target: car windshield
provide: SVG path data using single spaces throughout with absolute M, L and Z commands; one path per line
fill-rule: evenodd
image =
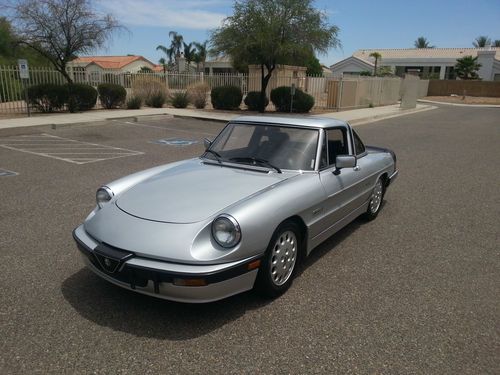
M 319 130 L 274 125 L 258 124 L 246 124 L 230 123 L 216 139 L 203 156 L 220 162 L 226 161 L 234 163 L 257 165 L 275 169 L 279 172 L 283 169 L 300 170 L 314 170 Z

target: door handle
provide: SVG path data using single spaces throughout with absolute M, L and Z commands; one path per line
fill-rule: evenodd
M 361 170 L 360 166 L 356 166 L 352 169 L 354 169 L 354 171 L 360 171 Z

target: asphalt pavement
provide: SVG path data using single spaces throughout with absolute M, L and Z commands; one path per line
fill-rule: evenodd
M 134 121 L 118 120 L 74 126 L 13 129 L 0 131 L 0 168 L 17 174 L 0 174 L 0 374 L 137 374 L 141 373 L 204 374 L 210 373 L 321 374 L 500 374 L 500 260 L 499 231 L 500 203 L 500 109 L 446 107 L 355 127 L 366 144 L 392 148 L 397 153 L 400 176 L 386 194 L 383 210 L 374 222 L 355 221 L 317 248 L 306 262 L 288 293 L 274 301 L 264 300 L 251 292 L 206 305 L 180 304 L 140 295 L 111 285 L 83 267 L 70 233 L 93 208 L 98 185 L 145 168 L 198 155 L 203 151 L 202 139 L 217 134 L 223 123 L 161 116 Z M 28 140 L 56 137 L 82 146 L 97 145 L 84 163 L 67 162 L 80 159 L 73 155 L 55 158 L 55 148 L 67 145 L 23 143 L 23 135 Z M 186 146 L 152 143 L 161 139 L 199 142 Z M 96 155 L 107 149 L 128 151 L 111 159 Z

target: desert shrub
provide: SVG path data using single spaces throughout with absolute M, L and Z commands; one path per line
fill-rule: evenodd
M 62 109 L 64 106 L 68 95 L 67 86 L 63 85 L 49 84 L 37 84 L 39 85 L 34 85 L 27 88 L 27 95 L 29 104 L 41 112 L 53 112 Z
M 210 90 L 210 88 L 206 83 L 200 82 L 189 86 L 187 90 L 188 97 L 190 102 L 198 109 L 202 109 L 206 107 L 207 101 L 207 95 Z
M 173 107 L 178 108 L 185 108 L 189 105 L 189 100 L 188 95 L 186 91 L 181 91 L 173 94 L 171 99 L 171 103 Z
M 160 80 L 157 76 L 150 76 L 143 74 L 138 74 L 133 80 L 132 85 L 132 94 L 142 99 L 146 105 L 151 106 L 153 102 L 159 103 L 163 97 L 163 105 L 168 97 L 168 91 L 166 88 L 165 82 Z
M 124 104 L 127 94 L 125 88 L 120 85 L 111 83 L 104 83 L 98 85 L 97 89 L 99 96 L 100 101 L 103 107 L 107 109 L 110 109 L 121 106 Z
M 145 101 L 146 105 L 150 107 L 157 108 L 162 108 L 167 99 L 166 95 L 163 93 L 159 92 L 157 93 L 152 95 L 148 97 Z
M 260 110 L 261 98 L 261 92 L 259 91 L 250 91 L 252 92 L 248 92 L 247 96 L 245 98 L 244 102 L 248 109 L 254 111 Z M 264 102 L 264 109 L 269 104 L 269 100 L 266 95 Z
M 67 97 L 67 105 L 70 112 L 83 111 L 92 109 L 96 105 L 98 93 L 92 86 L 85 84 L 72 83 L 64 85 L 66 88 L 68 96 Z
M 242 100 L 242 93 L 240 88 L 236 86 L 220 86 L 212 89 L 211 92 L 211 98 L 212 106 L 216 109 L 234 109 L 239 108 Z
M 290 112 L 291 98 L 291 87 L 286 86 L 282 86 L 276 88 L 271 91 L 271 100 L 275 107 L 277 112 Z M 292 108 L 293 112 L 304 113 L 310 111 L 314 105 L 314 97 L 306 93 L 299 89 L 295 89 L 295 94 L 293 100 L 293 106 Z
M 127 109 L 140 109 L 142 105 L 142 100 L 140 97 L 136 96 L 131 96 L 127 101 L 126 103 Z

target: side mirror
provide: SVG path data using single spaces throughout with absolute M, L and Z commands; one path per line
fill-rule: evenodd
M 344 168 L 354 168 L 356 165 L 356 158 L 355 156 L 347 155 L 340 155 L 336 157 L 335 165 L 336 167 L 335 171 L 332 173 L 336 175 L 340 174 L 340 170 Z
M 206 151 L 210 146 L 211 146 L 212 142 L 210 139 L 206 138 L 204 138 L 204 146 Z

